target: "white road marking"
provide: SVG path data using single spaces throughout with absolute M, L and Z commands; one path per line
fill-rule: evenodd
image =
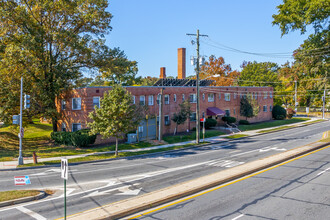
M 325 170 L 317 174 L 317 176 L 321 175 L 329 170 L 330 170 L 330 167 Z
M 17 209 L 26 214 L 34 218 L 34 219 L 41 220 L 47 220 L 46 218 L 35 212 L 33 212 L 33 211 L 26 208 L 22 206 L 18 207 L 17 208 Z
M 125 188 L 120 189 L 121 193 L 117 193 L 116 195 L 133 195 L 135 196 L 139 194 L 142 189 L 143 188 L 140 188 L 132 190 L 127 187 Z
M 244 214 L 242 214 L 238 216 L 232 219 L 232 220 L 236 220 L 244 216 Z

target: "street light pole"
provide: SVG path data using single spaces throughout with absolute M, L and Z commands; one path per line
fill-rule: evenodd
M 22 131 L 23 128 L 22 123 L 22 115 L 23 103 L 22 105 L 23 99 L 23 77 L 21 77 L 21 83 L 20 100 L 20 122 L 19 139 L 19 150 L 18 165 L 23 165 L 22 147 L 22 138 L 23 140 L 22 134 L 23 136 Z

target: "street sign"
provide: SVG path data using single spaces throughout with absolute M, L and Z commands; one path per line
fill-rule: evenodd
M 19 124 L 19 115 L 13 115 L 13 124 Z
M 68 178 L 68 160 L 63 158 L 61 160 L 61 178 L 65 179 L 66 181 Z
M 201 118 L 200 121 L 201 122 L 205 122 L 205 118 Z
M 24 185 L 31 184 L 31 182 L 29 176 L 15 176 L 14 179 L 15 185 Z

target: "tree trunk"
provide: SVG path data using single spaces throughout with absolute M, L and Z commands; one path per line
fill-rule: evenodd
M 117 158 L 118 154 L 118 138 L 116 136 L 116 142 L 115 155 Z
M 52 117 L 52 122 L 53 132 L 57 132 L 57 118 L 56 117 Z

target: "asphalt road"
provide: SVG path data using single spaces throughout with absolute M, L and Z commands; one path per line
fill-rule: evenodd
M 76 165 L 71 165 L 67 189 L 67 209 L 68 215 L 86 210 L 141 194 L 149 192 L 225 169 L 291 149 L 299 146 L 314 142 L 320 139 L 324 131 L 330 130 L 330 121 L 307 126 L 233 141 L 228 141 L 207 146 L 176 151 L 110 161 Z M 56 194 L 42 200 L 0 209 L 0 219 L 54 219 L 63 217 L 63 181 L 60 177 L 59 167 L 43 168 L 0 172 L 0 191 L 19 189 L 53 189 L 58 190 Z M 20 187 L 14 185 L 13 177 L 20 175 L 30 175 L 31 185 Z
M 216 220 L 220 219 L 227 220 L 274 219 L 287 219 L 312 220 L 329 219 L 330 201 L 330 147 L 278 167 L 262 173 L 221 188 L 211 189 L 206 191 L 201 195 L 196 195 L 176 201 L 154 209 L 142 212 L 143 216 L 134 219 L 147 220 L 161 219 L 182 220 L 188 219 L 192 220 L 196 219 L 201 220 Z

